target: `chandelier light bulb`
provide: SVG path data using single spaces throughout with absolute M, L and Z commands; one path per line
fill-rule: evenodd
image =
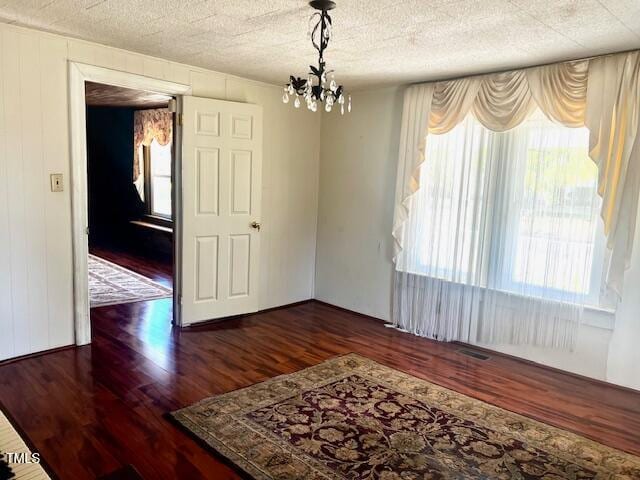
M 344 115 L 344 104 L 342 104 L 344 103 L 340 104 L 340 107 L 341 115 Z
M 328 103 L 326 103 L 325 106 L 325 111 L 327 112 L 331 112 L 332 109 L 332 105 Z
M 351 112 L 351 95 L 349 95 L 348 100 L 348 112 Z
M 311 110 L 314 112 L 318 111 L 317 110 L 317 102 L 315 101 L 313 101 L 311 105 Z
M 301 103 L 300 104 L 300 100 L 298 96 L 296 95 L 295 101 L 294 102 L 294 106 L 295 108 L 299 108 Z
M 337 85 L 334 79 L 332 79 L 330 83 L 330 90 L 334 92 L 336 91 L 337 87 Z
M 289 96 L 287 92 L 285 91 L 282 98 L 283 103 L 287 104 L 289 101 Z
M 289 83 L 288 89 L 288 93 L 289 95 L 293 95 L 294 93 L 294 89 L 292 85 L 290 84 Z

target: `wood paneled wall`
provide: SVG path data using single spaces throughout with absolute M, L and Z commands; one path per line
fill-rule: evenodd
M 74 340 L 71 317 L 72 295 L 71 233 L 70 198 L 68 193 L 69 171 L 69 154 L 67 108 L 67 41 L 55 37 L 36 35 L 17 29 L 0 27 L 0 359 L 69 344 Z M 49 173 L 63 173 L 67 189 L 66 193 L 51 193 L 49 185 Z
M 281 104 L 279 87 L 95 44 L 0 23 L 0 360 L 73 343 L 72 255 L 67 60 L 75 61 L 192 85 L 193 95 L 262 104 L 265 116 L 264 147 L 262 242 L 260 308 L 267 308 L 313 297 L 319 155 L 320 116 Z M 65 192 L 50 193 L 49 178 L 50 173 L 64 173 Z

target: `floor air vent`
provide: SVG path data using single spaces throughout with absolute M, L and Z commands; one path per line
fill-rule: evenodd
M 490 359 L 490 356 L 480 352 L 467 349 L 461 349 L 457 352 L 463 355 L 467 356 L 480 360 L 484 361 Z

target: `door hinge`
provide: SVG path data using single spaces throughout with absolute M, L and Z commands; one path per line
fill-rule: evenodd
M 85 227 L 85 234 L 88 235 L 90 234 L 90 229 L 87 225 L 87 227 Z
M 176 119 L 178 127 L 183 125 L 183 113 L 179 113 L 175 114 L 177 115 Z

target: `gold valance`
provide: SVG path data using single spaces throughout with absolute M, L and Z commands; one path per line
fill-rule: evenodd
M 172 138 L 173 118 L 172 114 L 167 108 L 162 109 L 156 109 L 138 110 L 134 112 L 134 151 L 133 182 L 137 181 L 142 171 L 141 164 L 142 159 L 139 156 L 139 145 L 150 146 L 154 138 L 160 145 L 164 146 L 171 142 Z

